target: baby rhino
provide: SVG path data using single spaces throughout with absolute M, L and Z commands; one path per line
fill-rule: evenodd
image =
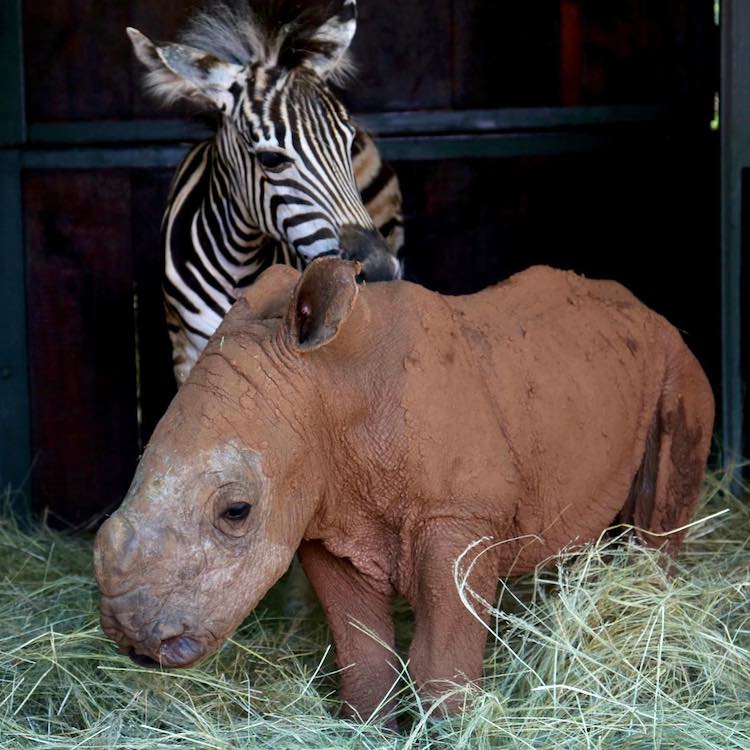
M 392 654 L 363 629 L 374 632 L 384 644 L 393 645 L 392 598 L 399 593 L 414 607 L 415 628 L 408 669 L 426 698 L 435 699 L 449 684 L 480 678 L 486 629 L 460 602 L 454 581 L 454 562 L 475 540 L 485 540 L 468 583 L 479 596 L 492 601 L 499 576 L 525 573 L 567 545 L 584 543 L 619 521 L 635 525 L 643 542 L 676 553 L 696 504 L 712 432 L 714 404 L 707 378 L 675 329 L 616 283 L 590 280 L 544 267 L 533 268 L 477 295 L 448 298 L 403 281 L 358 287 L 359 264 L 330 258 L 316 261 L 302 274 L 285 266 L 272 266 L 231 310 L 154 432 L 123 505 L 98 531 L 95 554 L 103 630 L 139 663 L 186 668 L 210 654 L 232 633 L 298 555 L 329 619 L 341 673 L 341 692 L 349 715 L 370 716 L 396 679 Z

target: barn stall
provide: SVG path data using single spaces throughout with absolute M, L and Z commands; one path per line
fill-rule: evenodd
M 717 454 L 724 466 L 742 455 L 741 230 L 749 106 L 740 82 L 748 65 L 745 10 L 726 2 L 719 16 L 711 3 L 621 1 L 605 7 L 583 0 L 557 0 L 526 7 L 475 1 L 384 3 L 362 0 L 354 51 L 361 71 L 343 97 L 399 173 L 405 201 L 407 243 L 404 258 L 407 277 L 445 294 L 474 292 L 536 262 L 574 269 L 590 277 L 616 278 L 677 325 L 703 364 L 722 404 Z M 161 298 L 159 225 L 172 173 L 188 144 L 207 136 L 202 122 L 157 109 L 144 95 L 123 28 L 134 25 L 159 38 L 172 38 L 192 4 L 184 2 L 91 4 L 7 2 L 1 11 L 4 92 L 0 165 L 3 246 L 0 302 L 7 324 L 0 335 L 0 475 L 18 519 L 30 509 L 57 527 L 89 528 L 122 500 L 143 447 L 175 391 Z M 41 579 L 53 570 L 56 598 L 75 580 L 83 587 L 74 600 L 44 599 L 35 617 L 12 612 L 4 632 L 88 633 L 92 641 L 71 653 L 78 667 L 97 653 L 120 667 L 95 629 L 86 544 L 46 531 L 28 537 L 10 525 L 6 596 L 42 590 Z M 239 716 L 248 709 L 234 693 L 267 684 L 239 656 L 267 637 L 272 662 L 286 649 L 295 657 L 326 643 L 323 627 L 298 617 L 276 632 L 273 601 L 268 616 L 248 629 L 238 647 L 198 678 L 202 690 L 229 673 L 237 680 L 213 709 Z M 104 715 L 131 705 L 143 724 L 149 694 L 157 703 L 174 688 L 170 676 L 158 685 L 130 671 L 110 708 L 73 689 L 77 713 L 57 728 L 75 742 L 94 742 L 92 727 L 114 737 Z M 6 730 L 40 732 L 39 713 L 64 715 L 67 687 L 85 685 L 99 672 L 74 671 L 72 683 L 50 681 L 43 670 L 24 674 L 25 689 L 8 688 Z M 712 580 L 739 587 L 743 525 L 708 522 L 697 535 L 692 574 L 710 590 Z M 333 683 L 329 666 L 303 658 L 280 694 L 301 696 L 293 710 L 319 710 L 320 731 L 347 734 L 318 703 Z M 464 740 L 470 744 L 498 722 L 496 695 L 514 693 L 501 679 L 481 697 L 491 714 L 477 713 Z M 745 510 L 727 498 L 741 492 L 740 478 L 731 474 L 708 485 L 709 515 L 724 501 L 739 515 Z M 718 539 L 731 549 L 721 571 L 700 572 Z M 71 629 L 55 613 L 55 606 L 78 607 Z M 53 664 L 56 681 L 62 667 L 42 649 L 28 662 Z M 217 729 L 211 746 L 235 742 L 229 728 Z M 262 718 L 253 731 L 268 731 L 266 708 L 254 706 Z M 624 731 L 621 724 L 609 725 L 596 716 L 597 731 Z M 550 728 L 530 727 L 537 747 Z M 40 557 L 56 563 L 43 573 L 32 565 Z M 637 713 L 626 720 L 627 732 L 646 721 Z M 673 693 L 656 691 L 647 700 L 669 702 Z M 624 680 L 619 701 L 633 694 L 633 681 Z M 517 643 L 524 642 L 524 618 L 515 621 Z M 426 742 L 416 715 L 414 742 Z M 534 715 L 529 705 L 516 703 L 512 711 Z M 288 646 L 289 629 L 300 629 L 300 638 Z M 589 706 L 602 706 L 602 692 L 595 691 Z M 117 741 L 131 747 L 136 735 L 124 734 Z M 368 742 L 394 742 L 374 731 Z M 576 583 L 579 597 L 588 591 L 589 580 Z M 593 678 L 585 669 L 577 690 Z M 546 621 L 554 610 L 529 615 Z M 195 732 L 201 711 L 187 721 Z M 455 724 L 443 739 L 455 743 Z M 687 652 L 674 650 L 675 665 Z M 5 685 L 16 685 L 8 670 Z

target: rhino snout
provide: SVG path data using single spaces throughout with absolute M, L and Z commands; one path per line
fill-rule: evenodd
M 101 625 L 105 633 L 119 644 L 121 652 L 127 654 L 136 664 L 146 667 L 188 667 L 200 660 L 214 649 L 213 638 L 201 637 L 190 629 L 188 623 L 191 618 L 179 613 L 173 613 L 165 618 L 163 600 L 138 590 L 118 597 L 103 597 L 101 601 Z M 143 618 L 156 611 L 162 619 L 148 620 Z
M 170 525 L 154 523 L 140 524 L 137 530 L 126 513 L 118 510 L 100 529 L 96 537 L 94 551 L 95 573 L 102 593 L 109 597 L 121 596 L 139 587 L 164 582 L 160 577 L 165 567 L 173 571 L 177 581 L 192 580 L 199 574 L 202 566 L 201 559 L 176 528 Z

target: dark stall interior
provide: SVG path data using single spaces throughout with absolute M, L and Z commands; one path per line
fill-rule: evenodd
M 545 263 L 621 282 L 678 326 L 705 367 L 718 393 L 721 382 L 720 140 L 714 121 L 719 79 L 719 35 L 711 3 L 686 0 L 544 0 L 534 3 L 500 3 L 487 0 L 362 0 L 354 53 L 361 72 L 342 97 L 378 137 L 383 153 L 393 161 L 401 181 L 406 213 L 406 277 L 447 294 L 476 291 L 532 264 Z M 159 227 L 171 176 L 186 143 L 202 138 L 202 123 L 156 107 L 140 90 L 140 72 L 123 29 L 132 25 L 159 39 L 171 39 L 194 3 L 177 0 L 92 3 L 81 0 L 24 0 L 22 17 L 28 138 L 34 149 L 21 172 L 31 410 L 32 506 L 63 523 L 81 524 L 118 504 L 128 486 L 140 451 L 175 390 L 161 305 Z

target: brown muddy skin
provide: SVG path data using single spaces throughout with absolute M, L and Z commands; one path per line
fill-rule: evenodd
M 412 604 L 416 621 L 408 668 L 425 696 L 439 696 L 449 681 L 462 683 L 480 678 L 486 630 L 460 602 L 453 579 L 453 562 L 475 540 L 491 548 L 474 568 L 468 585 L 487 601 L 494 598 L 498 577 L 525 573 L 566 545 L 589 542 L 618 519 L 659 535 L 688 523 L 695 508 L 712 432 L 714 403 L 705 375 L 675 329 L 620 286 L 541 267 L 516 275 L 504 284 L 472 296 L 447 298 L 405 282 L 356 287 L 357 264 L 327 258 L 313 263 L 302 276 L 288 267 L 272 267 L 233 307 L 154 433 L 123 506 L 99 531 L 95 553 L 104 631 L 137 659 L 166 666 L 190 666 L 220 646 L 289 566 L 296 551 L 327 613 L 342 671 L 341 690 L 348 714 L 369 717 L 395 680 L 392 655 L 351 623 L 358 622 L 393 645 L 392 598 L 400 593 Z M 685 532 L 666 537 L 640 532 L 642 542 L 676 553 Z

